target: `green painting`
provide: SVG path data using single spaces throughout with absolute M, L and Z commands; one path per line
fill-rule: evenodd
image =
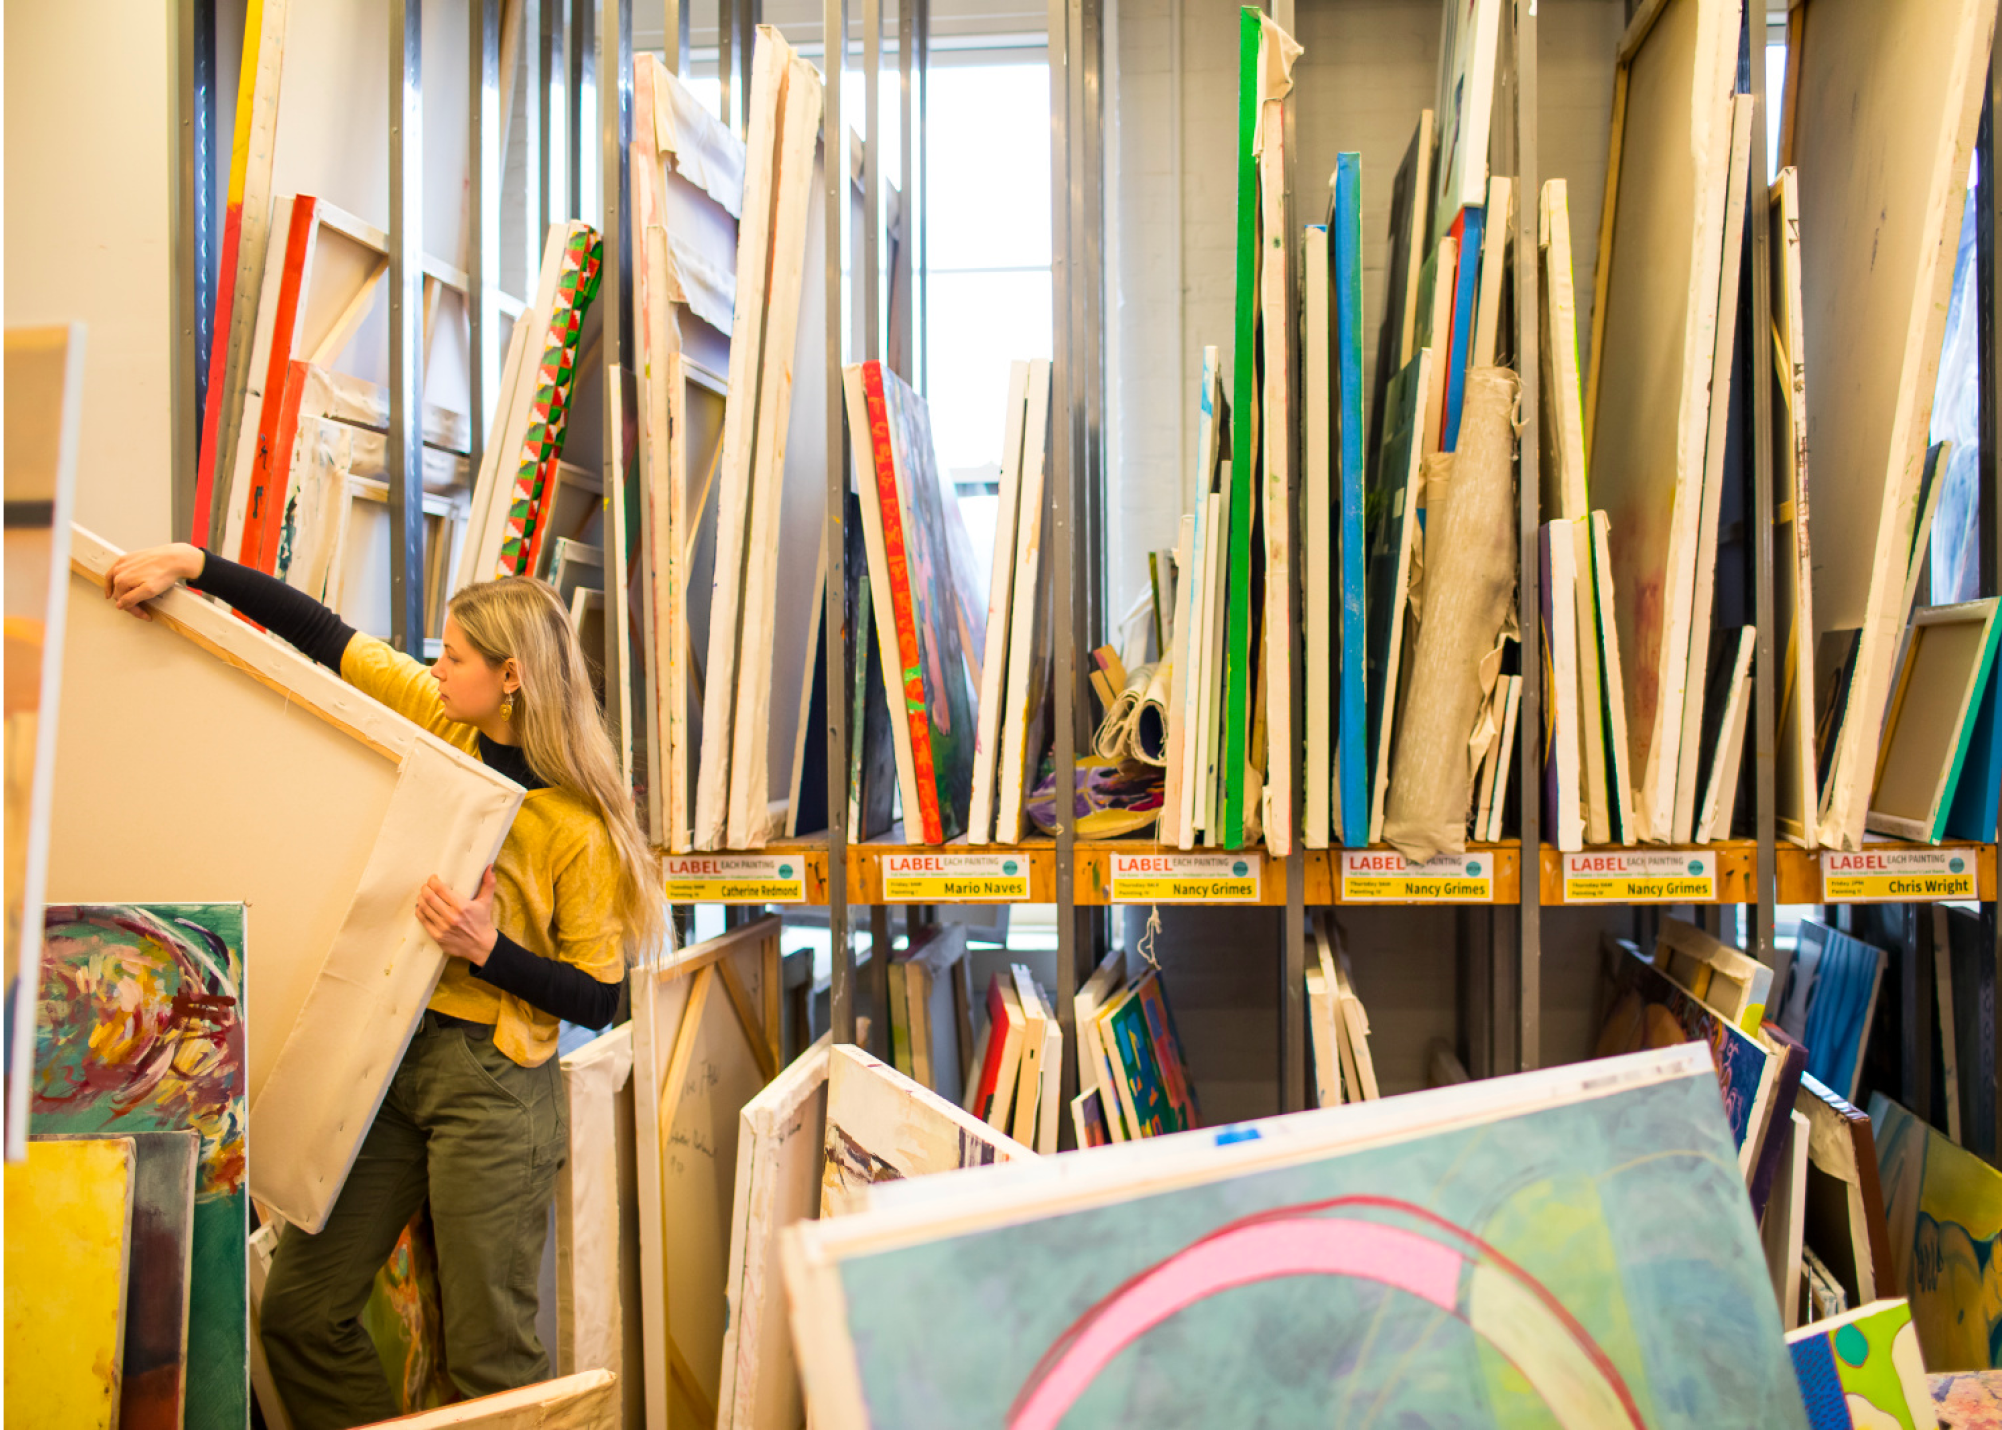
M 188 1430 L 242 1430 L 249 1424 L 246 1147 L 247 1107 L 243 987 L 245 910 L 242 904 L 54 905 L 47 908 L 30 1118 L 33 1133 L 125 1133 L 191 1130 L 201 1135 L 193 1218 L 184 1424 Z
M 840 1300 L 867 1423 L 878 1430 L 1145 1426 L 1595 1427 L 1806 1427 L 1805 1416 L 1714 1076 L 1698 1049 L 1681 1048 L 1094 1152 L 1100 1170 L 1060 1179 L 1044 1168 L 967 1174 L 960 1191 L 920 1190 L 922 1201 L 795 1230 L 809 1273 L 789 1269 L 790 1293 L 820 1316 Z

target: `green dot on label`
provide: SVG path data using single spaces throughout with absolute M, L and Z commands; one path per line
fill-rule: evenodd
M 1244 860 L 1238 860 L 1232 866 L 1233 874 L 1238 877 L 1244 877 L 1248 872 L 1248 866 Z
M 1014 859 L 1005 860 L 1002 866 L 1003 873 L 1010 876 L 1013 876 L 1018 873 L 1019 866 Z
M 1693 859 L 1688 862 L 1687 870 L 1692 875 L 1700 875 L 1703 871 L 1703 866 L 1700 860 Z
M 793 867 L 788 863 L 782 863 L 778 868 L 777 872 L 781 879 L 791 879 L 793 876 Z
M 1960 856 L 1955 856 L 1949 859 L 1949 871 L 1957 875 L 1965 871 L 1965 861 Z
M 1481 874 L 1482 870 L 1480 863 L 1476 860 L 1470 860 L 1465 867 L 1465 872 L 1471 876 L 1477 876 Z

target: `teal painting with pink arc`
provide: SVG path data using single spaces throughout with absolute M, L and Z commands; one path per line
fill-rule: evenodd
M 532 574 L 542 540 L 549 481 L 562 451 L 576 378 L 576 363 L 584 320 L 599 288 L 603 249 L 600 234 L 585 225 L 577 225 L 563 247 L 549 326 L 542 339 L 529 422 L 519 456 L 496 576 Z
M 249 1423 L 247 1246 L 248 1242 L 246 1033 L 244 1019 L 244 904 L 150 904 L 146 905 L 51 905 L 47 907 L 30 1118 L 35 1133 L 104 1133 L 191 1130 L 200 1134 L 192 1228 L 184 1423 L 186 1430 L 245 1430 Z
M 938 1189 L 922 1204 L 884 1207 L 884 1234 L 831 1254 L 863 1404 L 851 1424 L 933 1430 L 992 1425 L 1024 1430 L 1226 1425 L 1702 1430 L 1732 1424 L 1804 1430 L 1807 1423 L 1714 1077 L 1696 1049 L 1676 1049 L 1096 1151 L 1104 1173 L 972 1172 L 957 1207 Z M 815 1234 L 835 1248 L 844 1234 L 832 1224 Z

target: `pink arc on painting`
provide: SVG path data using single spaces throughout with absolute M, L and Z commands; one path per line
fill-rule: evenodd
M 1460 1319 L 1501 1353 L 1548 1403 L 1572 1366 L 1563 1356 L 1535 1365 L 1504 1348 L 1464 1290 L 1477 1266 L 1491 1268 L 1518 1284 L 1549 1323 L 1547 1331 L 1573 1345 L 1635 1428 L 1646 1423 L 1612 1361 L 1549 1290 L 1480 1238 L 1419 1207 L 1391 1198 L 1357 1196 L 1276 1209 L 1230 1223 L 1126 1281 L 1080 1317 L 1044 1354 L 1009 1410 L 1008 1430 L 1053 1430 L 1104 1369 L 1145 1333 L 1188 1307 L 1227 1290 L 1289 1276 L 1324 1275 L 1357 1278 L 1409 1293 Z M 1339 1208 L 1370 1209 L 1409 1216 L 1425 1224 L 1422 1231 L 1355 1218 L 1320 1215 Z

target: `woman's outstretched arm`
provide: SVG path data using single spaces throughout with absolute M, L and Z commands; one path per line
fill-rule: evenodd
M 311 659 L 339 673 L 345 651 L 357 632 L 327 607 L 273 577 L 191 545 L 178 543 L 125 554 L 114 563 L 108 575 L 107 594 L 120 608 L 147 617 L 140 603 L 158 596 L 179 582 L 217 597 L 275 635 L 288 641 Z

